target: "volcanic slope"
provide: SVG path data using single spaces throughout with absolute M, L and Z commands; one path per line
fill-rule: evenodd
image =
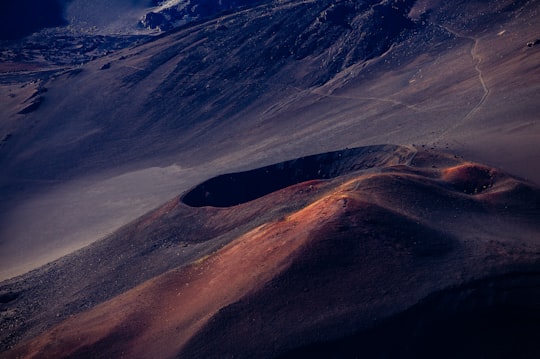
M 6 357 L 243 357 L 318 356 L 340 353 L 341 357 L 380 354 L 397 357 L 429 357 L 445 355 L 467 357 L 486 352 L 503 358 L 507 354 L 535 357 L 539 353 L 537 345 L 540 290 L 540 188 L 492 168 L 438 152 L 398 146 L 372 146 L 307 157 L 259 169 L 216 177 L 207 181 L 100 242 L 2 286 L 4 324 L 10 322 L 12 335 L 3 338 L 4 345 L 18 345 L 2 354 Z M 238 184 L 247 191 L 236 191 Z M 282 179 L 277 186 L 272 178 Z
M 147 42 L 53 74 L 40 72 L 2 74 L 2 115 L 0 168 L 0 274 L 3 279 L 29 270 L 100 238 L 197 183 L 218 174 L 252 168 L 310 154 L 379 143 L 418 144 L 447 148 L 455 153 L 538 182 L 540 178 L 538 151 L 538 94 L 540 54 L 538 46 L 526 46 L 540 36 L 539 1 L 349 1 L 273 1 L 168 32 Z

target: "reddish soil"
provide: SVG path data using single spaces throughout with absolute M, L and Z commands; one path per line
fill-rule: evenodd
M 46 358 L 107 356 L 112 357 L 274 357 L 297 351 L 308 353 L 310 348 L 354 335 L 376 335 L 379 321 L 385 320 L 398 338 L 406 326 L 391 324 L 410 308 L 425 314 L 423 303 L 432 294 L 451 299 L 460 305 L 463 295 L 447 290 L 464 286 L 481 287 L 484 279 L 499 283 L 497 277 L 518 271 L 531 274 L 534 282 L 537 278 L 540 222 L 532 220 L 540 215 L 540 189 L 494 169 L 431 152 L 418 152 L 410 162 L 397 165 L 390 161 L 375 168 L 343 173 L 330 180 L 309 181 L 279 190 L 249 202 L 222 210 L 203 209 L 218 222 L 227 221 L 226 211 L 237 214 L 257 205 L 269 212 L 278 202 L 294 200 L 294 194 L 308 194 L 309 202 L 285 215 L 275 217 L 240 235 L 219 250 L 142 283 L 132 289 L 62 322 L 46 332 L 6 353 L 5 357 Z M 184 204 L 173 201 L 133 225 L 139 230 L 151 227 L 176 208 L 187 210 Z M 495 292 L 502 304 L 497 313 L 505 311 L 506 305 L 520 306 L 531 302 L 514 298 L 511 303 Z M 503 194 L 521 187 L 529 195 L 518 197 L 513 193 L 509 202 Z M 475 300 L 480 311 L 486 306 L 484 297 L 478 296 Z M 528 293 L 537 299 L 538 292 L 533 285 Z M 444 307 L 435 313 L 445 317 Z M 324 344 L 327 351 L 334 344 Z M 202 213 L 197 207 L 189 210 Z M 331 166 L 339 167 L 337 159 Z

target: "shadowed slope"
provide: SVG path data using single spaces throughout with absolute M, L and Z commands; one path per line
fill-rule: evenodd
M 168 212 L 183 213 L 175 218 L 186 226 L 199 218 L 206 222 L 205 229 L 211 223 L 226 225 L 258 208 L 261 213 L 268 212 L 264 222 L 231 235 L 229 244 L 206 256 L 167 272 L 67 320 L 7 354 L 28 357 L 110 356 L 151 357 L 275 357 L 295 349 L 335 340 L 376 328 L 381 320 L 391 320 L 434 293 L 448 299 L 445 289 L 467 285 L 474 289 L 484 286 L 477 280 L 489 277 L 499 284 L 497 276 L 517 271 L 532 274 L 531 288 L 522 298 L 537 298 L 536 281 L 539 247 L 537 239 L 540 231 L 540 189 L 490 168 L 436 153 L 409 149 L 411 156 L 400 164 L 391 160 L 366 170 L 348 171 L 346 165 L 353 157 L 325 155 L 335 160 L 331 167 L 344 171 L 333 179 L 302 182 L 230 208 L 194 208 L 175 202 L 134 224 L 131 229 L 162 228 Z M 513 203 L 506 202 L 504 194 L 517 186 L 527 190 L 527 197 L 512 196 Z M 348 150 L 347 154 L 358 153 L 358 161 L 369 160 L 369 151 Z M 129 243 L 119 243 L 110 251 L 121 252 Z M 469 184 L 465 188 L 482 188 L 481 193 L 463 190 L 462 182 Z M 398 325 L 393 332 L 397 341 L 403 329 Z M 485 173 L 491 173 L 489 186 L 485 185 Z M 282 211 L 273 212 L 280 204 L 287 203 Z M 373 159 L 384 157 L 379 148 Z M 517 305 L 530 303 L 516 297 Z M 478 300 L 479 309 L 485 307 L 485 300 Z M 446 315 L 443 307 L 438 315 Z
M 289 352 L 280 358 L 356 358 L 360 357 L 409 358 L 474 358 L 485 357 L 502 359 L 511 357 L 528 358 L 537 358 L 540 352 L 536 343 L 540 332 L 538 325 L 540 314 L 538 303 L 540 296 L 540 272 L 526 274 L 516 273 L 492 277 L 432 294 L 403 313 L 381 321 L 372 329 L 360 331 L 353 335 L 330 341 L 321 341 Z

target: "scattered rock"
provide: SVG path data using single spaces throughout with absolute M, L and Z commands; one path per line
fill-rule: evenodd
M 143 27 L 151 29 L 158 29 L 164 31 L 171 30 L 172 26 L 170 22 L 170 18 L 167 17 L 161 13 L 150 12 L 143 16 L 143 17 L 140 21 Z
M 36 111 L 40 106 L 43 102 L 44 98 L 41 96 L 40 96 L 33 98 L 33 99 L 30 104 L 18 112 L 17 114 L 22 114 L 22 115 L 30 113 Z
M 536 40 L 528 42 L 527 45 L 528 47 L 532 47 L 537 45 L 540 44 L 540 38 L 537 38 Z

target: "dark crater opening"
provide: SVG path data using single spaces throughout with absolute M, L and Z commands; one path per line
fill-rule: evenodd
M 193 207 L 211 206 L 216 207 L 228 207 L 247 202 L 292 185 L 310 180 L 321 179 L 331 179 L 355 171 L 384 165 L 397 158 L 400 163 L 407 158 L 409 153 L 399 146 L 380 145 L 343 150 L 308 156 L 248 171 L 222 175 L 210 179 L 197 186 L 185 194 L 182 198 L 183 203 Z
M 402 314 L 397 315 L 369 330 L 361 331 L 354 335 L 327 342 L 314 343 L 291 351 L 280 358 L 420 358 L 540 358 L 540 348 L 537 341 L 540 336 L 540 272 L 529 274 L 512 274 L 480 281 L 434 294 Z

